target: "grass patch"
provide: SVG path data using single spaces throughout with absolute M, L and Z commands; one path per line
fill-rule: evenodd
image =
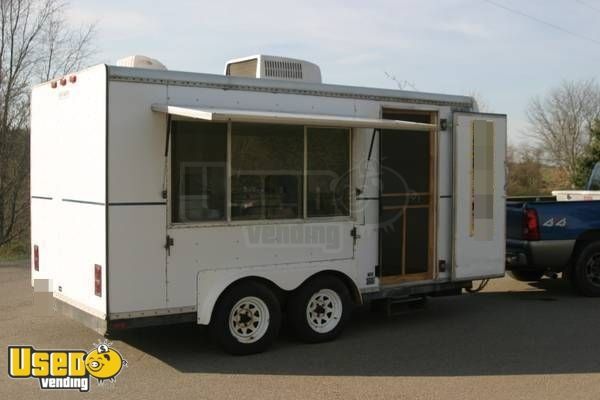
M 30 258 L 30 249 L 29 242 L 25 240 L 17 240 L 0 247 L 0 261 L 12 261 L 26 259 Z

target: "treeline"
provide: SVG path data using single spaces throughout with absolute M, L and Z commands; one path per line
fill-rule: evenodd
M 0 256 L 8 246 L 28 250 L 27 240 L 29 229 L 29 113 L 31 90 L 32 85 L 53 79 L 80 68 L 93 52 L 91 44 L 95 26 L 86 26 L 79 29 L 71 29 L 65 19 L 67 13 L 66 4 L 61 0 L 0 0 Z
M 581 81 L 565 81 L 550 91 L 543 97 L 537 97 L 531 100 L 527 113 L 529 124 L 524 134 L 528 139 L 528 144 L 509 145 L 507 155 L 508 178 L 507 183 L 508 196 L 533 195 L 549 195 L 552 190 L 567 189 L 584 189 L 593 166 L 600 160 L 600 87 L 593 79 Z

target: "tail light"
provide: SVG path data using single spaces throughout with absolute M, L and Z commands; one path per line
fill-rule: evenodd
M 33 250 L 33 255 L 34 267 L 35 271 L 39 271 L 39 249 L 38 245 L 34 245 Z
M 540 239 L 540 235 L 539 226 L 538 216 L 536 210 L 532 209 L 525 209 L 524 215 L 523 228 L 523 235 L 525 240 L 535 241 Z
M 111 321 L 110 326 L 111 328 L 115 330 L 119 330 L 126 329 L 127 327 L 127 322 L 122 320 L 120 321 Z
M 100 265 L 96 264 L 95 266 L 94 264 L 94 291 L 95 295 L 101 297 L 102 295 L 102 268 Z

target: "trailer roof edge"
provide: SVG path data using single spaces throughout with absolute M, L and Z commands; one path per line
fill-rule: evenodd
M 352 98 L 367 100 L 424 104 L 446 105 L 461 108 L 471 108 L 475 104 L 472 97 L 466 96 L 421 92 L 331 84 L 322 84 L 264 79 L 244 78 L 202 73 L 166 70 L 155 70 L 138 68 L 122 67 L 108 65 L 108 79 L 115 81 L 139 82 L 180 86 L 192 86 L 222 89 L 297 94 L 331 97 Z

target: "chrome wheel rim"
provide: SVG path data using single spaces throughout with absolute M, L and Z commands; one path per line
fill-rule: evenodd
M 343 305 L 340 297 L 335 291 L 328 289 L 322 289 L 312 295 L 307 304 L 306 312 L 306 316 L 308 324 L 315 332 L 323 333 L 327 333 L 333 330 L 339 324 L 343 311 Z
M 600 253 L 596 253 L 590 257 L 586 264 L 585 271 L 589 282 L 595 286 L 600 287 Z
M 229 317 L 229 328 L 233 337 L 241 343 L 252 343 L 256 342 L 262 338 L 268 330 L 270 314 L 266 304 L 261 298 L 250 296 L 240 299 L 232 308 Z

